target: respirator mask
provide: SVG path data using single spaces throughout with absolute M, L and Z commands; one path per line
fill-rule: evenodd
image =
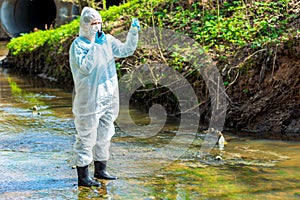
M 90 29 L 90 32 L 93 34 L 99 33 L 97 35 L 99 38 L 102 34 L 102 23 L 100 22 L 101 23 L 97 23 L 93 24 L 92 22 Z

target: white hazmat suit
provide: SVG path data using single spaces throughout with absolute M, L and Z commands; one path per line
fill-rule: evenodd
M 100 14 L 96 10 L 86 7 L 82 11 L 80 21 L 79 37 L 76 38 L 71 45 L 69 53 L 70 65 L 74 81 L 75 93 L 72 110 L 75 118 L 74 121 L 77 132 L 76 141 L 74 145 L 74 149 L 76 156 L 76 165 L 80 167 L 87 166 L 93 161 L 107 161 L 109 158 L 109 153 L 110 141 L 115 132 L 115 128 L 113 123 L 117 116 L 119 99 L 118 98 L 118 83 L 114 57 L 118 58 L 131 56 L 134 52 L 137 46 L 138 40 L 138 29 L 132 25 L 127 35 L 126 42 L 122 42 L 111 35 L 102 33 L 104 37 L 100 43 L 95 42 L 95 28 L 91 24 L 94 20 L 98 20 L 102 21 Z

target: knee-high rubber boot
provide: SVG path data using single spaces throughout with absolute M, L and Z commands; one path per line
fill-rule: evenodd
M 76 169 L 77 167 L 78 181 L 78 186 L 87 186 L 85 187 L 98 186 L 96 187 L 100 186 L 100 183 L 94 180 L 89 177 L 88 166 L 80 167 L 77 166 Z
M 105 161 L 96 161 L 94 162 L 95 166 L 95 170 L 94 177 L 100 179 L 110 180 L 114 180 L 118 179 L 118 177 L 110 175 L 106 170 L 106 168 L 107 162 Z

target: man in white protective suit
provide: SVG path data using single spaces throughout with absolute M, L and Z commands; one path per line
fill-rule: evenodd
M 122 42 L 111 35 L 105 34 L 102 30 L 102 19 L 99 12 L 89 7 L 84 7 L 81 13 L 79 35 L 71 44 L 69 52 L 69 60 L 74 82 L 75 93 L 72 110 L 74 115 L 74 121 L 77 133 L 74 148 L 78 181 L 78 186 L 98 186 L 101 184 L 89 176 L 88 166 L 94 161 L 95 168 L 94 177 L 98 179 L 115 180 L 118 178 L 109 174 L 106 170 L 107 162 L 109 158 L 109 149 L 111 139 L 115 132 L 115 128 L 113 123 L 117 116 L 119 107 L 118 88 L 118 82 L 114 58 L 127 57 L 133 55 L 138 43 L 138 33 L 140 26 L 137 19 L 132 19 L 132 23 L 125 42 Z

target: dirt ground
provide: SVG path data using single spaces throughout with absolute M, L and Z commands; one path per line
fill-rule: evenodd
M 230 107 L 227 117 L 227 126 L 239 130 L 254 132 L 258 137 L 262 137 L 291 140 L 300 140 L 300 73 L 299 69 L 300 63 L 300 45 L 299 38 L 296 37 L 280 45 L 269 45 L 263 49 L 247 61 L 243 67 L 244 73 L 241 72 L 235 84 L 228 88 L 227 92 L 231 99 Z

